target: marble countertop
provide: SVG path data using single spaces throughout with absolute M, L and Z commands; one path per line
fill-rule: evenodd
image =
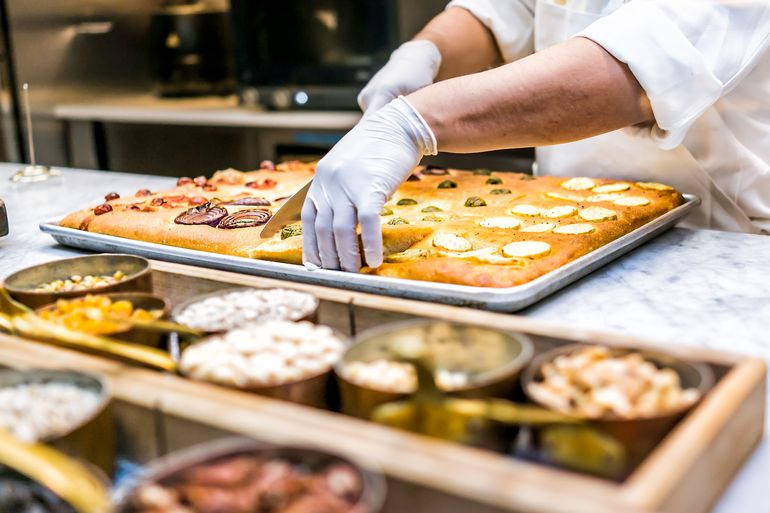
M 266 128 L 332 130 L 350 130 L 360 119 L 360 113 L 353 111 L 271 111 L 240 107 L 236 97 L 209 97 L 190 99 L 165 99 L 150 95 L 138 95 L 96 100 L 88 103 L 59 104 L 53 108 L 54 116 L 63 120 L 188 125 L 251 127 Z
M 530 317 L 551 323 L 623 333 L 669 343 L 702 346 L 753 355 L 770 362 L 770 237 L 675 228 L 626 256 L 522 312 Z M 20 166 L 13 164 L 0 164 L 0 196 L 6 203 L 10 224 L 10 235 L 0 238 L 0 279 L 25 266 L 81 253 L 77 250 L 56 245 L 52 239 L 37 230 L 38 222 L 65 214 L 86 205 L 99 203 L 108 191 L 130 194 L 141 188 L 157 189 L 173 185 L 174 178 L 96 171 L 63 169 L 60 177 L 42 183 L 13 184 L 8 179 Z M 767 436 L 714 510 L 718 513 L 770 513 L 766 492 L 770 471 L 770 445 Z

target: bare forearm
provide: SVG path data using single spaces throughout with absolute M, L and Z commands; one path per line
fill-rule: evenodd
M 502 60 L 499 50 L 493 37 L 487 28 L 465 9 L 459 8 L 450 8 L 437 16 L 414 38 L 432 41 L 437 46 L 442 56 L 442 64 L 436 79 L 438 81 L 479 72 L 501 64 Z
M 435 84 L 412 94 L 407 98 L 423 116 L 436 135 L 440 151 L 463 153 L 508 148 L 549 145 L 573 141 L 652 120 L 652 114 L 646 95 L 626 65 L 616 60 L 600 46 L 588 39 L 576 38 L 544 51 L 496 69 Z

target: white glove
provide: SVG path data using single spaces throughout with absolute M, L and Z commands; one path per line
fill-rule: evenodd
M 379 70 L 358 95 L 358 103 L 363 112 L 376 111 L 389 103 L 400 95 L 406 95 L 433 83 L 441 64 L 441 54 L 435 44 L 427 40 L 408 41 L 393 52 L 387 64 Z
M 385 203 L 402 182 L 407 178 L 424 155 L 434 155 L 438 152 L 435 136 L 422 117 L 405 98 L 399 97 L 380 110 L 364 118 L 319 162 L 302 211 L 303 245 L 303 261 L 309 269 L 320 267 L 356 272 L 360 269 L 361 263 L 356 226 L 360 224 L 365 260 L 370 267 L 378 267 L 383 260 L 381 222 L 381 212 Z

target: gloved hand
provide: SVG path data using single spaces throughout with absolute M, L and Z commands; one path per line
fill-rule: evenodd
M 361 266 L 356 225 L 360 224 L 365 260 L 371 268 L 382 264 L 381 212 L 385 203 L 402 182 L 407 178 L 424 155 L 434 155 L 438 152 L 435 136 L 422 117 L 405 98 L 399 97 L 380 110 L 364 118 L 319 162 L 302 211 L 303 245 L 303 261 L 308 268 L 321 267 L 356 272 Z
M 433 83 L 441 64 L 441 55 L 435 44 L 428 40 L 407 41 L 393 52 L 387 64 L 379 70 L 358 95 L 358 103 L 363 112 L 375 112 L 401 95 L 406 95 Z

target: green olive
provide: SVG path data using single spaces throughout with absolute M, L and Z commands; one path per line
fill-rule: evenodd
M 302 227 L 300 223 L 295 225 L 290 225 L 283 227 L 280 233 L 281 237 L 281 241 L 291 237 L 302 235 Z
M 409 222 L 403 218 L 401 217 L 396 217 L 390 220 L 389 220 L 387 224 L 390 225 L 396 225 L 409 224 Z
M 500 188 L 502 189 L 494 189 L 490 191 L 490 194 L 495 195 L 506 194 L 510 194 L 513 192 L 509 189 L 505 188 Z
M 486 201 L 482 198 L 474 196 L 473 197 L 469 197 L 465 202 L 465 207 L 482 207 L 487 206 L 487 205 Z
M 421 212 L 426 213 L 442 212 L 443 211 L 441 208 L 434 206 L 427 206 L 421 210 Z
M 537 179 L 536 178 L 536 177 L 532 175 L 525 174 L 523 175 L 522 175 L 520 179 L 523 180 L 528 181 Z
M 480 168 L 473 171 L 473 175 L 489 176 L 491 173 L 490 169 Z
M 439 189 L 446 189 L 457 188 L 457 183 L 451 180 L 445 180 L 441 182 L 440 182 L 437 187 Z
M 491 185 L 498 185 L 503 183 L 502 179 L 498 177 L 491 177 L 486 180 L 486 184 Z
M 422 221 L 437 222 L 443 222 L 444 219 L 442 217 L 438 216 L 426 216 L 422 218 Z
M 380 214 L 382 216 L 386 216 L 393 215 L 394 212 L 389 208 L 384 206 Z
M 403 198 L 399 200 L 398 199 L 397 205 L 400 206 L 405 206 L 416 205 L 418 202 L 416 200 L 409 198 Z

